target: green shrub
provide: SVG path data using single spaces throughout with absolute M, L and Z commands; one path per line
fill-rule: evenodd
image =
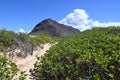
M 56 39 L 49 36 L 45 34 L 43 34 L 39 35 L 31 36 L 30 39 L 33 45 L 34 43 L 35 47 L 36 45 L 39 46 L 40 44 L 49 43 L 53 43 L 57 41 Z
M 12 37 L 15 33 L 11 31 L 8 31 L 4 29 L 2 30 L 0 30 L 0 51 L 2 51 L 6 48 L 13 44 L 15 44 L 14 39 L 13 41 Z
M 19 73 L 19 69 L 16 64 L 7 58 L 0 55 L 0 80 L 13 80 L 13 78 L 19 74 L 20 76 L 16 77 L 20 80 L 25 80 L 24 72 L 21 72 Z
M 53 46 L 45 55 L 41 57 L 37 57 L 38 60 L 36 62 L 34 66 L 35 67 L 32 73 L 35 79 L 46 80 L 120 80 L 120 34 L 120 27 L 111 27 L 109 28 L 93 28 L 92 30 L 88 30 L 73 36 L 65 38 L 65 39 L 60 41 L 57 45 Z
M 30 38 L 28 34 L 26 33 L 20 33 L 22 32 L 18 33 L 19 38 L 23 41 L 23 40 L 28 39 L 29 41 Z
M 17 73 L 19 70 L 17 67 L 17 65 L 11 61 L 4 57 L 0 56 L 0 80 L 12 80 L 15 75 L 17 75 Z

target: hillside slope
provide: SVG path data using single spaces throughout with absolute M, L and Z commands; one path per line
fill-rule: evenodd
M 30 33 L 32 35 L 45 34 L 47 34 L 53 37 L 61 38 L 64 37 L 74 34 L 80 32 L 80 31 L 72 27 L 68 26 L 58 23 L 55 21 L 51 19 L 46 19 L 36 25 Z
M 18 57 L 24 58 L 28 56 L 29 55 L 33 55 L 33 50 L 38 46 L 40 47 L 41 44 L 49 43 L 53 43 L 57 41 L 57 40 L 47 35 L 41 35 L 31 36 L 27 34 L 23 33 L 16 33 L 12 31 L 4 30 L 0 30 L 0 52 L 1 52 L 0 54 L 5 56 L 11 59 L 15 59 L 13 58 Z

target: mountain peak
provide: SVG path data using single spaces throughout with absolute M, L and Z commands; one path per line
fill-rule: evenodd
M 54 19 L 48 18 L 44 20 L 50 21 L 54 21 L 52 20 Z
M 45 21 L 49 22 L 51 22 L 55 21 L 50 18 L 48 18 L 42 21 L 43 22 L 47 22 Z
M 43 34 L 47 34 L 53 37 L 60 37 L 58 38 L 62 37 L 65 37 L 76 33 L 80 32 L 80 31 L 70 26 L 67 26 L 59 23 L 54 20 L 51 19 L 51 18 L 47 18 L 49 19 L 46 19 L 36 25 L 30 33 L 30 34 L 35 35 Z

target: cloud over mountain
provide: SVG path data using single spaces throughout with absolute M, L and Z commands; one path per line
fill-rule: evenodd
M 98 21 L 94 21 L 91 19 L 89 19 L 89 16 L 84 9 L 74 9 L 72 13 L 70 13 L 64 18 L 60 21 L 58 22 L 60 23 L 71 26 L 73 26 L 73 27 L 78 29 L 82 31 L 88 29 L 92 29 L 90 28 L 96 27 L 103 26 L 101 27 L 114 26 L 120 26 L 120 22 L 113 22 L 101 23 Z
M 23 28 L 22 28 L 18 31 L 24 33 L 25 32 Z

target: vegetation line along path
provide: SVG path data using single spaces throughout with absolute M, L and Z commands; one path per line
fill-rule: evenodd
M 25 72 L 26 76 L 26 80 L 30 80 L 30 71 L 29 73 L 30 69 L 33 69 L 34 68 L 34 64 L 36 61 L 36 56 L 40 56 L 44 55 L 47 50 L 49 50 L 49 49 L 52 45 L 48 43 L 43 45 L 43 49 L 42 50 L 39 46 L 36 50 L 35 49 L 32 56 L 30 55 L 28 56 L 24 59 L 16 59 L 16 63 L 22 72 L 23 71 L 27 71 Z

